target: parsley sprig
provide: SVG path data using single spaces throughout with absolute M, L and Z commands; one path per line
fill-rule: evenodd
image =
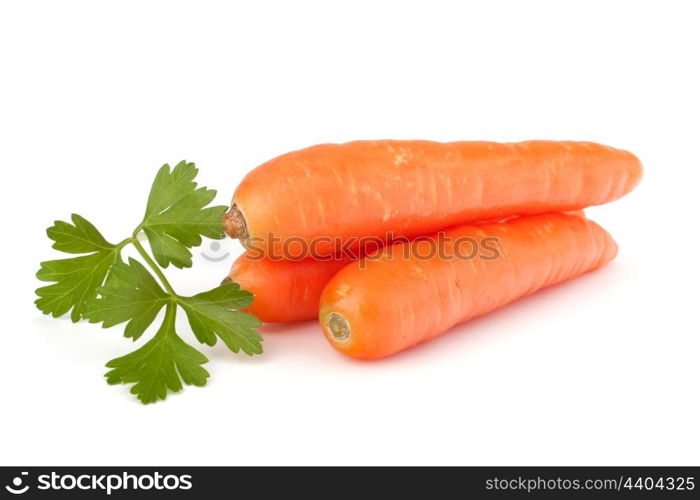
M 235 283 L 227 283 L 191 297 L 176 294 L 162 270 L 170 265 L 180 269 L 192 267 L 192 248 L 200 245 L 203 237 L 218 239 L 224 238 L 222 219 L 226 206 L 209 206 L 217 192 L 197 185 L 195 164 L 182 161 L 172 169 L 166 164 L 158 172 L 152 186 L 143 219 L 130 236 L 116 244 L 108 242 L 93 224 L 77 214 L 71 215 L 71 222 L 57 221 L 47 231 L 54 249 L 79 256 L 43 262 L 37 274 L 39 280 L 52 283 L 36 290 L 36 305 L 43 313 L 58 317 L 69 313 L 73 322 L 85 319 L 106 328 L 125 323 L 124 336 L 136 341 L 155 320 L 161 310 L 165 309 L 162 323 L 152 339 L 133 352 L 107 362 L 109 372 L 105 375 L 109 384 L 134 384 L 130 390 L 145 404 L 166 398 L 168 391 L 179 392 L 184 384 L 204 386 L 210 374 L 202 366 L 208 358 L 177 335 L 175 321 L 178 308 L 184 311 L 194 335 L 199 342 L 213 347 L 220 338 L 231 351 L 252 355 L 262 353 L 261 336 L 254 330 L 262 324 L 255 316 L 238 311 L 252 303 L 253 296 Z M 122 261 L 122 249 L 131 244 L 146 265 L 133 258 Z M 151 253 L 138 241 L 141 233 L 145 234 Z

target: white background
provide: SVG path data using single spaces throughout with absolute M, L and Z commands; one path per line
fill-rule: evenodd
M 696 2 L 361 2 L 177 2 L 24 1 L 5 1 L 0 8 L 0 171 L 2 175 L 2 324 L 0 328 L 0 464 L 152 464 L 698 464 L 700 457 L 698 298 L 700 250 L 698 231 L 700 99 L 698 7 Z M 38 262 L 57 257 L 43 231 L 56 219 L 66 219 L 73 210 L 91 219 L 112 240 L 122 239 L 141 218 L 152 177 L 160 165 L 186 158 L 198 163 L 202 183 L 219 190 L 219 202 L 226 204 L 242 176 L 257 164 L 284 152 L 314 144 L 364 138 L 483 139 L 509 141 L 538 138 L 598 141 L 634 151 L 645 163 L 645 179 L 636 191 L 619 202 L 588 211 L 619 241 L 620 255 L 608 268 L 540 293 L 460 327 L 427 344 L 380 362 L 359 362 L 344 358 L 329 347 L 314 322 L 263 328 L 266 354 L 254 359 L 232 355 L 222 346 L 203 348 L 212 377 L 206 388 L 187 387 L 163 403 L 142 407 L 123 386 L 110 387 L 103 381 L 104 363 L 134 348 L 120 330 L 42 317 L 33 304 Z M 226 273 L 230 262 L 209 263 L 197 251 L 193 270 L 167 272 L 179 290 L 197 292 L 215 285 Z M 237 242 L 225 241 L 217 254 L 241 252 Z

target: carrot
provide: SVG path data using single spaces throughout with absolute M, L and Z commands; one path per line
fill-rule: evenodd
M 323 261 L 308 259 L 297 261 L 280 260 L 276 261 L 265 258 L 254 258 L 252 253 L 246 252 L 234 262 L 228 275 L 223 282 L 233 281 L 240 284 L 242 288 L 253 293 L 254 299 L 250 307 L 246 310 L 265 322 L 282 322 L 318 318 L 318 306 L 322 290 L 335 274 L 352 260 L 348 257 Z
M 314 249 L 319 256 L 338 252 L 338 242 L 344 245 L 356 238 L 376 237 L 384 241 L 387 232 L 408 237 L 433 233 L 439 229 L 472 221 L 557 211 L 575 210 L 612 201 L 631 191 L 641 178 L 642 170 L 639 160 L 629 152 L 590 142 L 532 141 L 517 143 L 473 142 L 441 142 L 381 140 L 319 145 L 280 156 L 256 168 L 245 177 L 233 196 L 231 209 L 224 216 L 225 230 L 230 236 L 240 238 L 247 247 L 279 256 L 285 256 L 284 242 L 293 239 L 316 244 Z
M 602 266 L 616 256 L 617 246 L 605 230 L 590 220 L 575 215 L 547 214 L 514 219 L 500 224 L 464 225 L 445 231 L 453 243 L 446 246 L 448 257 L 424 259 L 429 241 L 418 241 L 409 258 L 403 258 L 404 244 L 386 248 L 377 259 L 365 259 L 363 270 L 359 262 L 349 264 L 336 274 L 322 293 L 319 316 L 324 335 L 339 352 L 353 357 L 370 359 L 384 357 L 439 335 L 457 324 L 498 308 L 520 297 Z M 498 238 L 498 257 L 494 259 L 480 258 L 469 260 L 457 258 L 458 238 L 472 238 L 482 240 L 487 237 Z

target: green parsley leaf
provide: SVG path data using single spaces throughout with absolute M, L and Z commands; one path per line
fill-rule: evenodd
M 165 306 L 164 319 L 154 337 L 138 349 L 107 364 L 111 370 L 105 374 L 109 384 L 134 384 L 131 390 L 144 404 L 166 398 L 168 391 L 181 391 L 183 384 L 204 386 L 210 374 L 201 366 L 208 361 L 204 355 L 183 341 L 176 332 L 175 323 L 178 305 L 184 309 L 196 337 L 202 343 L 214 345 L 220 337 L 233 352 L 243 351 L 250 355 L 262 353 L 261 336 L 253 330 L 262 324 L 255 316 L 235 310 L 250 306 L 253 296 L 233 282 L 191 297 L 178 296 L 161 269 L 171 264 L 178 268 L 191 267 L 193 258 L 190 249 L 201 244 L 203 237 L 218 239 L 224 238 L 222 218 L 226 206 L 209 206 L 217 192 L 197 185 L 194 180 L 197 174 L 194 164 L 182 161 L 172 169 L 166 164 L 159 170 L 151 189 L 144 218 L 131 235 L 117 244 L 109 243 L 92 223 L 77 214 L 71 215 L 71 222 L 57 221 L 46 231 L 55 249 L 75 256 L 71 258 L 42 262 L 36 277 L 52 284 L 38 288 L 36 305 L 43 312 L 57 317 L 69 313 L 74 322 L 84 318 L 105 328 L 125 323 L 124 335 L 135 340 L 141 337 Z M 131 243 L 148 267 L 135 259 L 121 260 L 121 249 Z M 142 230 L 150 243 L 150 254 L 138 240 Z
M 36 275 L 39 280 L 55 283 L 35 290 L 38 298 L 35 303 L 42 312 L 57 317 L 62 316 L 72 309 L 71 319 L 74 323 L 81 319 L 87 301 L 93 299 L 97 294 L 97 289 L 103 282 L 110 268 L 119 258 L 121 246 L 109 243 L 91 223 L 74 213 L 71 217 L 73 224 L 62 221 L 55 221 L 54 226 L 47 229 L 47 234 L 54 242 L 53 247 L 64 252 L 77 254 L 82 253 L 88 254 L 77 257 L 42 262 Z
M 240 289 L 239 285 L 235 283 L 227 283 L 211 290 L 189 297 L 179 297 L 178 302 L 185 311 L 190 325 L 197 339 L 204 344 L 213 345 L 217 342 L 216 336 L 220 337 L 230 350 L 237 353 L 241 350 L 249 355 L 262 354 L 262 338 L 254 329 L 261 326 L 261 322 L 253 315 L 233 310 L 249 306 L 253 298 L 251 293 Z
M 73 224 L 63 221 L 55 221 L 53 226 L 47 229 L 47 235 L 54 241 L 53 248 L 60 251 L 68 253 L 77 254 L 96 252 L 113 249 L 115 245 L 109 243 L 96 228 L 96 227 L 84 218 L 77 214 L 72 214 L 71 217 Z
M 222 215 L 227 210 L 227 206 L 218 206 L 206 207 L 214 198 L 217 192 L 204 187 L 198 188 L 194 179 L 198 171 L 193 163 L 182 161 L 171 170 L 168 164 L 163 165 L 156 176 L 150 193 L 146 211 L 141 227 L 147 236 L 154 257 L 160 266 L 164 268 L 171 264 L 178 268 L 192 267 L 192 253 L 187 249 L 201 245 L 203 236 L 214 239 L 220 239 L 224 237 L 222 221 Z
M 118 262 L 113 265 L 105 285 L 98 289 L 100 297 L 89 301 L 86 306 L 84 317 L 92 323 L 102 322 L 102 327 L 107 328 L 128 321 L 123 336 L 137 340 L 156 317 L 158 313 L 169 300 L 169 296 L 160 286 L 153 277 L 141 263 L 133 258 L 129 258 L 128 263 Z
M 189 385 L 204 386 L 210 374 L 201 365 L 208 361 L 204 355 L 184 342 L 175 332 L 175 304 L 169 304 L 166 309 L 166 314 L 162 325 L 153 338 L 137 350 L 122 357 L 111 360 L 106 366 L 113 369 L 105 374 L 108 384 L 135 383 L 130 392 L 145 404 L 166 398 L 168 389 L 178 393 L 183 387 L 182 382 Z

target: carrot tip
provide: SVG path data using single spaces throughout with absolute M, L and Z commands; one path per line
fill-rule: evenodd
M 247 224 L 244 216 L 236 204 L 233 204 L 229 210 L 223 216 L 223 220 L 224 230 L 227 235 L 233 238 L 237 238 L 245 240 L 248 236 Z
M 351 331 L 350 324 L 344 316 L 335 312 L 331 312 L 326 319 L 326 327 L 335 341 L 339 343 L 345 343 L 351 338 Z

